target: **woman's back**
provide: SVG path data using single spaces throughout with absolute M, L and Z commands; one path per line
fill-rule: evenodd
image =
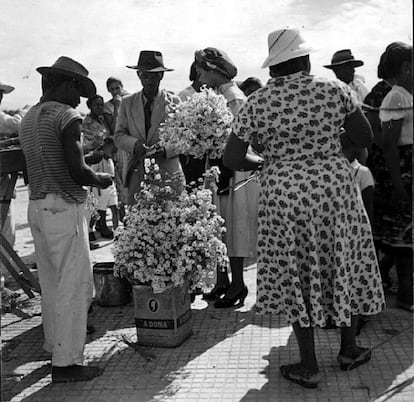
M 267 160 L 301 160 L 327 157 L 339 154 L 341 147 L 339 136 L 340 129 L 344 124 L 345 116 L 356 109 L 356 99 L 349 88 L 339 81 L 317 78 L 304 72 L 300 72 L 286 76 L 271 79 L 265 87 L 256 91 L 250 98 L 249 109 L 244 109 L 241 113 L 247 113 L 249 117 L 256 116 L 248 122 L 256 125 L 257 139 L 265 148 L 263 155 Z

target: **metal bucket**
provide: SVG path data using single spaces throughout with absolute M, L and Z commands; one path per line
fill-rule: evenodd
M 96 295 L 95 296 L 97 304 L 104 306 L 118 306 L 127 304 L 130 300 L 131 287 L 127 280 L 123 278 L 118 278 L 113 275 L 113 268 L 114 262 L 102 262 L 93 264 L 93 275 Z

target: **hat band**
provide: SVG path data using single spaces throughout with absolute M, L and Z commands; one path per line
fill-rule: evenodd
M 282 31 L 279 35 L 274 41 L 270 47 L 269 48 L 269 54 L 271 50 L 275 45 L 281 37 L 286 31 L 286 29 Z

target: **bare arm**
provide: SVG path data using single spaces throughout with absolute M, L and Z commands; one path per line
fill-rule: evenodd
M 369 122 L 359 107 L 351 114 L 345 118 L 344 126 L 345 132 L 341 136 L 341 140 L 343 147 L 348 145 L 352 146 L 356 146 L 362 148 L 368 147 L 371 143 L 373 137 L 371 127 Z
M 63 146 L 65 159 L 69 167 L 69 171 L 72 178 L 75 182 L 81 185 L 95 185 L 104 188 L 108 187 L 112 182 L 111 176 L 104 173 L 95 173 L 85 162 L 81 140 L 81 124 L 79 120 L 72 123 L 63 130 Z

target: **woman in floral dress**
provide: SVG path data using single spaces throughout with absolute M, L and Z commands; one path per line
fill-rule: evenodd
M 352 167 L 341 152 L 341 143 L 350 142 L 362 148 L 369 145 L 372 135 L 368 122 L 357 105 L 357 100 L 348 86 L 336 80 L 332 81 L 310 75 L 309 53 L 313 50 L 296 28 L 289 27 L 269 34 L 269 56 L 262 67 L 269 67 L 271 77 L 266 86 L 253 93 L 241 108 L 233 124 L 233 131 L 224 153 L 224 163 L 234 169 L 253 169 L 259 161 L 251 161 L 245 157 L 249 144 L 258 141 L 263 147 L 264 160 L 259 203 L 258 261 L 257 272 L 257 309 L 259 313 L 285 313 L 287 322 L 292 324 L 299 347 L 301 362 L 280 367 L 283 377 L 307 387 L 316 387 L 321 379 L 314 345 L 314 326 L 324 327 L 328 318 L 341 328 L 341 343 L 338 359 L 341 370 L 351 369 L 370 360 L 370 349 L 357 347 L 355 333 L 358 314 L 370 315 L 379 313 L 384 307 L 384 297 L 369 222 L 353 176 Z M 345 127 L 345 132 L 340 139 L 340 127 Z

